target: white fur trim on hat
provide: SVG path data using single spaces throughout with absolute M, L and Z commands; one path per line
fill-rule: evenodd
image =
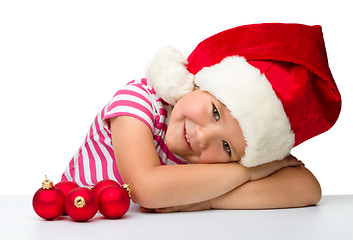
M 220 63 L 201 69 L 195 76 L 195 83 L 202 90 L 209 92 L 222 102 L 230 111 L 233 117 L 237 119 L 243 132 L 244 137 L 247 143 L 245 154 L 241 160 L 241 164 L 247 167 L 251 167 L 273 161 L 282 159 L 288 155 L 294 144 L 294 135 L 291 129 L 288 118 L 285 113 L 281 102 L 277 97 L 265 75 L 261 74 L 259 70 L 251 65 L 242 57 L 236 56 L 224 58 Z
M 155 90 L 160 96 L 162 99 L 170 104 L 174 105 L 181 97 L 194 90 L 194 75 L 190 73 L 186 68 L 187 63 L 185 58 L 179 51 L 172 47 L 167 47 L 159 50 L 147 65 L 146 70 L 146 75 L 148 80 Z

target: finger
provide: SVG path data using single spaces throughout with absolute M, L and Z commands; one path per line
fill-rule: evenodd
M 179 207 L 168 207 L 164 208 L 161 208 L 155 209 L 155 212 L 158 213 L 168 213 L 180 211 Z
M 291 163 L 292 166 L 301 166 L 299 165 L 305 166 L 304 163 L 300 160 L 296 160 Z
M 153 209 L 151 209 L 140 206 L 139 210 L 141 211 L 139 212 L 146 213 L 153 213 L 156 211 Z

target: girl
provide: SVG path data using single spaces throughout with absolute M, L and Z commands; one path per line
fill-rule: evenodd
M 336 121 L 340 111 L 341 99 L 328 66 L 321 27 L 296 24 L 277 24 L 273 23 L 242 26 L 227 30 L 211 37 L 200 43 L 186 61 L 174 48 L 166 48 L 157 53 L 147 67 L 147 79 L 136 80 L 129 83 L 115 95 L 96 117 L 82 145 L 63 174 L 62 180 L 70 180 L 86 186 L 92 185 L 103 179 L 114 179 L 121 183 L 129 183 L 133 185 L 130 197 L 141 206 L 142 211 L 168 212 L 175 211 L 192 211 L 208 209 L 255 209 L 297 207 L 316 204 L 321 199 L 321 189 L 316 179 L 302 163 L 290 154 L 292 147 L 329 129 Z

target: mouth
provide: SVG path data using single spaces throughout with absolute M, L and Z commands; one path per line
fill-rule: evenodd
M 188 137 L 185 126 L 184 128 L 184 133 L 186 141 L 188 144 L 189 146 L 190 144 L 189 137 Z

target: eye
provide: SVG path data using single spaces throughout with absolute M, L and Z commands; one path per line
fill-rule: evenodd
M 220 115 L 216 107 L 215 106 L 214 104 L 213 107 L 213 115 L 217 122 L 220 118 Z
M 224 150 L 229 154 L 230 157 L 231 155 L 231 149 L 228 143 L 224 140 L 222 140 Z

